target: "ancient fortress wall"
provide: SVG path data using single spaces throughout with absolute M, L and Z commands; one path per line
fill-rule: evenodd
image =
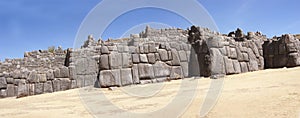
M 189 30 L 175 29 L 154 29 L 147 27 L 141 34 L 132 35 L 128 38 L 104 41 L 101 40 L 95 41 L 91 35 L 80 49 L 72 49 L 62 50 L 61 48 L 49 50 L 42 50 L 24 53 L 24 59 L 7 59 L 0 64 L 0 97 L 21 97 L 59 91 L 88 86 L 102 87 L 123 86 L 161 82 L 195 76 L 202 76 L 214 78 L 218 78 L 225 75 L 242 73 L 260 70 L 268 68 L 291 67 L 300 65 L 300 41 L 293 35 L 285 35 L 271 39 L 268 39 L 259 32 L 249 32 L 246 36 L 240 29 L 227 35 L 213 32 L 206 28 L 193 27 Z

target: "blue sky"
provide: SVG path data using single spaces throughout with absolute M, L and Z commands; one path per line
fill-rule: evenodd
M 82 21 L 85 17 L 101 0 L 16 0 L 2 0 L 0 3 L 0 58 L 2 62 L 6 58 L 22 58 L 25 51 L 29 51 L 42 49 L 46 49 L 50 46 L 57 46 L 61 45 L 63 48 L 72 47 L 78 29 Z M 260 31 L 270 37 L 276 35 L 280 35 L 284 33 L 300 33 L 300 20 L 299 9 L 300 0 L 216 0 L 198 0 L 206 9 L 215 21 L 221 33 L 227 33 L 234 30 L 238 27 L 242 28 L 245 31 Z M 183 19 L 166 11 L 154 9 L 141 9 L 141 10 L 125 14 L 116 21 L 115 21 L 113 26 L 109 27 L 102 37 L 104 39 L 109 38 L 107 37 L 118 38 L 123 34 L 125 30 L 131 27 L 136 23 L 150 22 L 152 21 L 165 23 L 169 25 L 186 29 L 190 24 L 186 22 L 177 23 Z M 195 14 L 196 12 L 191 12 Z

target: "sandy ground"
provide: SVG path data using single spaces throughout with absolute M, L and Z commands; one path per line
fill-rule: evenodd
M 12 98 L 0 99 L 0 118 L 12 118 L 16 117 L 21 118 L 32 117 L 53 118 L 62 117 L 71 118 L 78 117 L 89 118 L 94 116 L 99 117 L 144 117 L 143 114 L 152 117 L 156 115 L 160 117 L 176 116 L 181 117 L 200 117 L 200 110 L 205 107 L 201 107 L 204 102 L 208 89 L 212 82 L 224 80 L 222 89 L 221 93 L 216 103 L 213 108 L 205 117 L 211 118 L 228 117 L 244 117 L 248 118 L 259 117 L 285 117 L 300 118 L 300 68 L 291 68 L 287 69 L 272 69 L 236 75 L 231 75 L 219 80 L 213 80 L 205 78 L 195 79 L 192 78 L 188 79 L 171 81 L 171 82 L 116 88 L 112 91 L 105 89 L 99 89 L 90 87 L 60 92 L 27 97 L 18 99 Z M 213 95 L 217 95 L 218 91 L 215 89 Z M 184 103 L 188 103 L 186 107 Z

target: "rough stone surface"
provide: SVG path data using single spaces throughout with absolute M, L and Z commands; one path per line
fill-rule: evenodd
M 165 77 L 171 76 L 170 75 L 170 68 L 171 70 L 170 66 L 169 66 L 166 64 L 162 62 L 158 61 L 159 62 L 156 62 L 153 66 L 154 73 L 156 78 Z
M 140 83 L 139 74 L 138 70 L 139 72 L 138 67 L 138 65 L 136 64 L 134 64 L 132 68 L 132 79 L 134 84 L 136 84 Z
M 15 89 L 15 85 L 13 84 L 7 84 L 7 90 L 6 88 L 7 93 L 7 97 L 12 97 L 16 95 Z
M 185 51 L 178 51 L 181 63 L 182 62 L 187 62 L 188 61 L 186 55 L 187 55 Z
M 209 52 L 210 52 L 211 58 L 211 74 L 214 75 L 224 75 L 225 73 L 224 61 L 223 57 L 218 49 L 214 48 L 211 48 Z
M 141 54 L 139 55 L 140 59 L 140 62 L 143 63 L 148 63 L 148 59 L 146 54 Z
M 54 92 L 61 91 L 61 84 L 60 79 L 57 78 L 53 80 L 53 90 Z
M 132 75 L 132 73 L 131 68 L 126 68 L 128 69 L 121 69 L 121 80 L 122 86 L 124 86 L 133 84 Z
M 60 78 L 60 90 L 64 91 L 65 90 L 71 89 L 71 80 L 68 78 Z
M 168 61 L 169 57 L 168 59 L 168 52 L 167 51 L 163 49 L 159 49 L 158 52 L 161 60 L 164 61 Z
M 0 89 L 5 89 L 7 86 L 6 78 L 4 77 L 0 77 Z
M 32 71 L 32 73 L 31 71 L 28 77 L 28 81 L 31 83 L 38 83 L 39 81 L 39 77 L 38 79 L 37 72 L 36 71 Z
M 156 62 L 155 55 L 154 53 L 151 53 L 147 54 L 148 61 L 150 64 L 154 64 Z
M 120 73 L 120 69 L 116 69 L 114 70 L 104 70 L 100 72 L 100 78 L 99 76 L 100 86 L 103 87 L 119 86 L 121 86 Z
M 179 79 L 183 78 L 183 74 L 182 69 L 180 66 L 174 66 L 171 68 L 171 72 L 170 79 Z
M 140 59 L 139 54 L 132 54 L 132 62 L 135 64 L 140 62 Z
M 27 85 L 25 80 L 23 79 L 21 79 L 18 83 L 17 97 L 20 98 L 20 97 L 24 97 L 29 95 L 29 86 Z
M 225 56 L 224 59 L 225 66 L 226 72 L 226 74 L 232 74 L 236 73 L 234 69 L 233 63 L 232 60 Z
M 0 98 L 4 98 L 7 97 L 7 91 L 4 89 L 0 89 Z
M 139 75 L 140 79 L 150 79 L 154 78 L 154 74 L 152 65 L 148 64 L 138 64 Z
M 100 60 L 100 69 L 102 70 L 106 70 L 110 69 L 109 62 L 109 60 L 108 55 L 101 55 Z
M 48 81 L 44 83 L 44 93 L 52 93 L 53 91 L 52 81 Z
M 168 65 L 176 66 L 180 66 L 180 58 L 178 54 L 178 51 L 174 49 L 171 49 L 172 55 L 172 59 L 171 64 Z
M 38 84 L 34 84 L 34 89 L 35 87 L 34 92 L 35 95 L 42 94 L 44 91 L 44 84 L 42 83 L 36 83 Z
M 121 66 L 121 60 L 122 58 L 120 53 L 114 53 L 116 52 L 112 53 L 109 55 L 109 63 L 111 68 L 114 69 L 119 69 Z
M 227 35 L 212 31 L 206 28 L 192 26 L 189 30 L 185 30 L 173 28 L 169 29 L 155 29 L 148 27 L 144 31 L 139 34 L 134 34 L 127 38 L 123 38 L 115 40 L 111 39 L 104 41 L 100 39 L 97 41 L 90 35 L 81 47 L 77 49 L 67 49 L 51 47 L 47 50 L 38 50 L 24 53 L 24 58 L 16 59 L 6 59 L 0 63 L 0 97 L 14 96 L 21 97 L 70 89 L 89 86 L 104 87 L 125 86 L 135 84 L 156 83 L 191 76 L 203 76 L 215 79 L 223 77 L 226 74 L 234 74 L 260 70 L 268 68 L 275 68 L 300 66 L 300 41 L 295 35 L 287 34 L 269 39 L 264 35 L 259 32 L 249 32 L 248 35 L 244 35 L 241 29 L 231 32 Z

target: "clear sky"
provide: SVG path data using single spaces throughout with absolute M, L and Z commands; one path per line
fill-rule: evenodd
M 42 49 L 46 49 L 50 46 L 57 46 L 61 45 L 64 48 L 73 47 L 73 43 L 78 29 L 82 21 L 92 8 L 93 9 L 101 0 L 2 0 L 0 3 L 0 58 L 1 62 L 6 58 L 22 58 L 25 51 L 29 51 Z M 300 17 L 299 13 L 300 9 L 300 0 L 198 0 L 206 9 L 215 21 L 221 33 L 227 33 L 234 30 L 238 27 L 242 28 L 245 32 L 250 31 L 260 31 L 270 37 L 276 35 L 278 36 L 284 33 L 300 33 Z M 176 19 L 177 16 L 164 11 L 158 11 L 154 9 L 142 9 L 133 13 L 128 13 L 126 17 L 121 18 L 116 21 L 114 27 L 110 27 L 103 35 L 102 39 L 107 39 L 108 37 L 117 38 L 121 36 L 126 28 L 130 27 L 130 22 L 151 22 L 151 20 L 165 22 L 172 26 L 185 29 L 190 26 L 188 23 L 184 22 L 179 23 L 171 19 Z M 193 13 L 197 13 L 195 10 Z

